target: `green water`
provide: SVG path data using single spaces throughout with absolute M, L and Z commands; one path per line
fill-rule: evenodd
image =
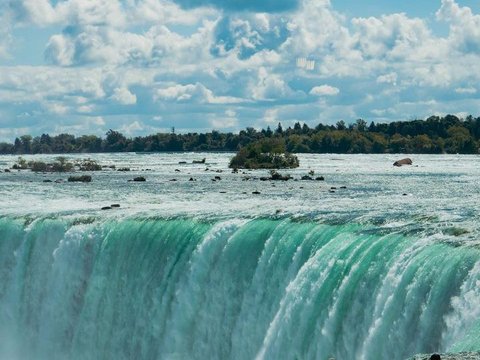
M 0 224 L 0 359 L 256 359 L 403 359 L 418 352 L 480 350 L 480 251 L 473 247 L 455 246 L 417 235 L 380 231 L 370 226 L 357 224 L 329 225 L 316 222 L 261 218 L 209 221 L 186 218 L 172 219 L 146 219 L 134 218 L 79 221 L 63 218 L 43 218 L 31 219 L 2 217 Z

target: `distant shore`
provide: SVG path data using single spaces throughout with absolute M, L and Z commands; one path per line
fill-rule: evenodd
M 236 152 L 247 145 L 269 138 L 275 138 L 283 142 L 287 153 L 383 154 L 381 153 L 436 154 L 478 154 L 480 147 L 480 117 L 475 118 L 470 115 L 463 119 L 453 115 L 447 115 L 443 117 L 432 116 L 424 120 L 401 121 L 388 123 L 368 123 L 361 118 L 348 125 L 343 121 L 339 121 L 334 125 L 319 124 L 313 128 L 298 122 L 292 127 L 284 129 L 280 123 L 273 130 L 269 127 L 259 130 L 249 127 L 237 133 L 225 133 L 214 130 L 206 133 L 195 133 L 177 134 L 174 129 L 169 133 L 159 133 L 145 136 L 129 137 L 115 130 L 109 130 L 103 138 L 93 135 L 76 136 L 69 134 L 50 135 L 45 133 L 39 136 L 25 135 L 16 138 L 12 143 L 0 142 L 0 154 L 12 154 L 16 155 L 33 154 L 103 153 L 112 153 L 135 152 L 140 153 L 175 152 Z

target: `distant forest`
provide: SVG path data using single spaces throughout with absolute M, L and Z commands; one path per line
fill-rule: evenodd
M 45 134 L 35 137 L 25 135 L 15 139 L 14 143 L 0 143 L 0 154 L 24 154 L 122 152 L 166 152 L 189 151 L 237 151 L 242 147 L 265 138 L 278 138 L 284 140 L 286 151 L 294 153 L 445 153 L 478 154 L 480 146 L 480 117 L 475 118 L 471 116 L 461 119 L 453 115 L 448 115 L 444 117 L 432 116 L 425 120 L 402 121 L 377 124 L 360 119 L 349 125 L 340 120 L 336 125 L 326 125 L 320 124 L 313 128 L 297 122 L 293 127 L 283 128 L 280 122 L 275 130 L 269 127 L 260 131 L 250 127 L 237 133 L 224 133 L 220 132 L 176 134 L 173 128 L 171 133 L 160 133 L 152 135 L 129 138 L 117 131 L 109 130 L 104 138 L 93 135 L 76 136 L 68 134 L 52 136 Z

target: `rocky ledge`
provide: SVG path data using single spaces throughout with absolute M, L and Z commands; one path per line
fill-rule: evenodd
M 434 354 L 420 354 L 408 359 L 409 360 L 428 360 L 432 359 L 451 360 L 476 360 L 480 359 L 480 352 L 459 352 L 461 353 L 439 354 L 439 357 Z

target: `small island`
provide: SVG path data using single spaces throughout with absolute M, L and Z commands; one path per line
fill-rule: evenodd
M 240 149 L 230 162 L 229 167 L 236 169 L 240 168 L 249 169 L 270 169 L 295 168 L 299 166 L 299 160 L 296 156 L 286 151 L 285 141 L 280 138 L 267 138 L 249 144 L 241 148 Z

